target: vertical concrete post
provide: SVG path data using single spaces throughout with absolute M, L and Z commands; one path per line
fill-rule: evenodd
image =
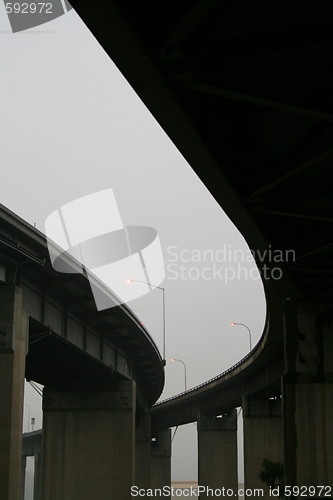
M 278 462 L 283 463 L 283 431 L 281 405 L 281 398 L 273 399 L 256 395 L 250 395 L 243 398 L 243 419 L 244 441 L 244 474 L 245 488 L 253 490 L 257 488 L 264 490 L 264 498 L 270 498 L 269 493 L 269 488 L 259 477 L 260 470 L 264 459 L 274 462 Z
M 200 486 L 204 486 L 213 489 L 221 488 L 232 489 L 235 495 L 237 494 L 238 484 L 237 461 L 237 414 L 236 410 L 232 410 L 229 414 L 225 415 L 220 418 L 214 417 L 210 417 L 200 412 L 198 418 L 198 482 Z M 201 499 L 210 497 L 207 493 L 199 495 Z
M 34 496 L 33 494 L 34 500 L 42 500 L 42 455 L 43 454 L 39 453 L 35 455 L 34 460 Z
M 171 486 L 171 429 L 160 429 L 155 440 L 151 442 L 151 488 L 163 488 L 163 486 Z
M 45 391 L 43 403 L 44 417 L 43 421 L 42 482 L 42 500 L 76 500 L 89 499 L 108 500 L 112 499 L 127 500 L 131 499 L 131 487 L 134 481 L 135 451 L 135 415 L 136 399 L 134 382 L 127 381 L 120 384 L 116 392 L 83 392 L 72 393 Z
M 0 485 L 1 497 L 7 500 L 17 500 L 21 498 L 21 476 L 22 442 L 23 412 L 25 368 L 25 360 L 27 352 L 28 326 L 28 318 L 22 307 L 22 290 L 14 286 L 2 286 L 0 290 L 0 379 L 1 383 L 0 400 Z
M 133 484 L 141 488 L 146 489 L 150 488 L 151 480 L 151 417 L 147 414 L 143 414 L 139 416 L 139 421 L 136 428 L 135 443 L 135 481 Z
M 24 500 L 25 496 L 25 488 L 26 470 L 26 461 L 27 461 L 25 456 L 22 456 L 21 463 L 21 500 Z
M 318 383 L 302 381 L 302 377 L 298 376 L 298 383 L 291 375 L 283 377 L 283 406 L 285 461 L 285 480 L 287 485 L 294 486 L 314 486 L 321 485 L 333 487 L 333 383 Z
M 282 378 L 284 445 L 285 484 L 291 486 L 306 486 L 328 485 L 333 487 L 333 388 L 332 367 L 333 345 L 333 330 L 332 313 L 314 302 L 288 301 L 285 313 L 285 367 L 286 371 Z M 328 492 L 322 491 L 322 495 Z

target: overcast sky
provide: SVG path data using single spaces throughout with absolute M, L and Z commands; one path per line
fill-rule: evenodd
M 241 327 L 230 327 L 230 321 L 246 323 L 251 330 L 254 345 L 262 334 L 265 318 L 265 303 L 261 282 L 248 276 L 253 263 L 240 262 L 243 269 L 240 279 L 235 278 L 226 283 L 226 268 L 233 268 L 237 275 L 237 263 L 230 262 L 241 249 L 247 255 L 246 242 L 148 111 L 73 10 L 52 22 L 25 32 L 12 34 L 3 4 L 0 2 L 0 97 L 1 101 L 0 144 L 1 166 L 0 202 L 43 231 L 45 219 L 53 210 L 79 197 L 107 188 L 114 190 L 124 224 L 151 226 L 157 230 L 162 244 L 166 269 L 165 289 L 166 293 L 166 358 L 180 358 L 186 363 L 188 387 L 194 386 L 216 375 L 234 364 L 249 351 L 248 331 Z M 195 425 L 176 434 L 173 479 L 194 479 L 196 469 L 194 447 Z M 144 323 L 160 348 L 162 339 L 162 298 L 160 289 L 128 304 Z M 184 389 L 183 365 L 167 361 L 164 397 L 168 397 Z M 26 401 L 40 426 L 40 419 L 32 391 L 28 391 Z

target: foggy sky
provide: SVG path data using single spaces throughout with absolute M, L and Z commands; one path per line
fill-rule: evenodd
M 249 348 L 247 332 L 240 327 L 229 327 L 230 321 L 243 322 L 251 328 L 254 346 L 262 334 L 265 318 L 265 301 L 260 280 L 247 276 L 253 264 L 242 261 L 242 277 L 225 282 L 217 271 L 238 265 L 231 262 L 234 250 L 248 251 L 246 242 L 148 111 L 73 10 L 56 20 L 32 30 L 15 34 L 11 33 L 4 7 L 0 2 L 0 38 L 1 98 L 0 143 L 1 167 L 0 202 L 43 231 L 46 217 L 58 207 L 81 196 L 110 187 L 114 190 L 123 221 L 126 225 L 146 225 L 157 229 L 162 245 L 166 267 L 166 278 L 163 285 L 166 292 L 166 358 L 180 358 L 186 363 L 188 387 L 194 386 L 216 375 L 235 363 L 247 353 Z M 194 424 L 178 431 L 173 444 L 173 479 L 194 479 L 196 474 L 195 441 L 196 428 Z M 162 298 L 159 289 L 129 304 L 141 319 L 161 350 L 162 332 Z M 184 386 L 183 365 L 168 362 L 166 368 L 166 383 L 162 398 L 181 392 Z M 36 418 L 36 428 L 41 425 L 40 398 L 30 387 L 26 397 L 25 416 L 25 431 L 28 425 L 27 408 Z M 223 263 L 222 251 L 230 249 L 229 260 Z

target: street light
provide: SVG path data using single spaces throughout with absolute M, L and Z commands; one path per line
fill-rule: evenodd
M 176 358 L 172 358 L 171 361 L 174 362 L 178 361 L 179 362 L 183 364 L 184 368 L 184 377 L 185 393 L 187 389 L 187 378 L 186 367 L 185 363 L 181 360 Z
M 162 362 L 164 367 L 166 365 L 165 350 L 165 332 L 166 328 L 165 309 L 165 289 L 162 287 L 152 284 L 152 283 L 140 280 L 135 280 L 129 279 L 125 282 L 129 283 L 142 283 L 155 288 L 162 290 L 163 294 L 163 358 Z
M 231 322 L 230 325 L 230 326 L 234 326 L 238 325 L 242 326 L 246 328 L 249 334 L 249 340 L 250 348 L 250 352 L 252 349 L 252 340 L 251 331 L 248 326 L 242 323 Z

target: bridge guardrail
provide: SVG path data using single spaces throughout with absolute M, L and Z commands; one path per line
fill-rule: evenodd
M 202 383 L 187 390 L 165 399 L 157 402 L 151 407 L 154 408 L 175 399 L 180 398 L 180 397 L 195 391 L 202 387 L 206 386 L 215 381 L 222 378 L 226 375 L 234 370 L 242 364 L 252 356 L 259 348 L 264 337 L 268 330 L 269 321 L 268 318 L 268 311 L 267 311 L 265 327 L 262 335 L 259 341 L 253 349 L 245 356 L 235 364 L 230 367 L 226 370 L 212 378 Z

